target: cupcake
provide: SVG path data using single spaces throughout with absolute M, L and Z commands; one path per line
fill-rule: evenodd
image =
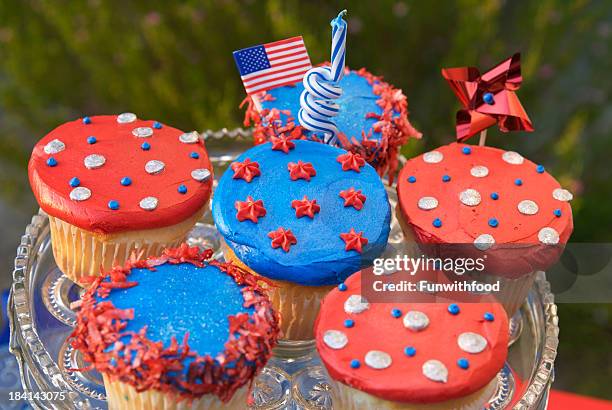
M 370 303 L 361 296 L 361 272 L 349 277 L 343 286 L 330 292 L 323 301 L 315 327 L 316 345 L 321 358 L 333 382 L 333 409 L 416 409 L 421 410 L 482 409 L 496 390 L 496 375 L 503 366 L 507 355 L 508 321 L 503 308 L 498 303 Z
M 163 248 L 180 244 L 202 214 L 210 197 L 212 182 L 212 168 L 203 142 L 196 132 L 186 133 L 156 121 L 138 120 L 134 114 L 126 113 L 117 116 L 103 116 L 87 117 L 60 125 L 35 145 L 29 164 L 29 177 L 31 186 L 40 207 L 49 215 L 54 256 L 59 269 L 72 280 L 82 285 L 100 272 L 100 268 L 109 269 L 115 263 L 123 263 L 134 250 L 143 256 L 160 253 Z
M 249 400 L 249 384 L 269 359 L 279 331 L 277 319 L 269 300 L 262 292 L 257 278 L 234 265 L 210 260 L 212 250 L 201 251 L 183 244 L 178 248 L 164 250 L 161 255 L 143 260 L 130 259 L 122 266 L 117 265 L 96 280 L 78 303 L 77 324 L 71 336 L 71 345 L 82 353 L 84 361 L 103 375 L 109 408 L 134 410 L 147 409 L 171 410 L 186 409 L 245 409 Z
M 279 137 L 270 142 L 258 145 L 244 152 L 221 177 L 212 204 L 213 219 L 226 245 L 225 257 L 273 281 L 270 293 L 273 304 L 281 316 L 281 327 L 285 338 L 293 340 L 311 340 L 313 324 L 322 298 L 327 292 L 364 266 L 371 266 L 374 259 L 382 253 L 386 245 L 390 227 L 390 207 L 385 189 L 375 170 L 358 155 L 329 145 L 308 141 Z
M 415 240 L 427 255 L 454 258 L 483 258 L 484 269 L 470 271 L 462 275 L 450 274 L 457 280 L 476 280 L 489 283 L 500 282 L 499 302 L 505 306 L 509 315 L 513 315 L 523 302 L 533 283 L 537 271 L 545 270 L 557 261 L 573 230 L 572 213 L 569 202 L 573 195 L 563 188 L 541 165 L 537 165 L 515 152 L 490 147 L 453 143 L 409 160 L 399 174 L 397 188 L 399 202 L 397 216 L 408 240 Z

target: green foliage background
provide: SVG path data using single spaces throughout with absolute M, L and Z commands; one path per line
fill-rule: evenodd
M 495 130 L 489 131 L 489 144 L 517 150 L 546 167 L 577 195 L 572 203 L 575 220 L 574 241 L 611 241 L 611 178 L 612 80 L 612 3 L 604 1 L 558 0 L 503 1 L 499 0 L 413 1 L 386 0 L 345 2 L 280 0 L 252 1 L 79 1 L 7 0 L 0 2 L 0 205 L 7 210 L 5 234 L 19 232 L 36 205 L 29 191 L 25 169 L 31 148 L 41 136 L 64 121 L 88 114 L 134 111 L 142 118 L 154 118 L 187 130 L 240 126 L 243 113 L 236 108 L 245 95 L 231 56 L 233 50 L 302 33 L 314 63 L 329 58 L 329 20 L 342 8 L 349 8 L 348 65 L 356 68 L 364 66 L 404 90 L 409 97 L 412 123 L 424 133 L 424 140 L 410 142 L 403 151 L 409 156 L 452 140 L 457 101 L 439 74 L 442 66 L 476 65 L 484 70 L 516 51 L 523 52 L 523 85 L 518 94 L 537 128 L 534 133 L 502 134 Z M 557 377 L 559 386 L 580 392 L 612 398 L 603 376 L 612 372 L 612 333 L 610 305 L 562 305 L 561 309 L 562 337 Z M 3 267 L 8 265 L 17 236 L 12 236 L 2 254 Z

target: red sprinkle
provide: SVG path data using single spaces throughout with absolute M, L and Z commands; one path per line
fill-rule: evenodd
M 251 161 L 248 157 L 242 162 L 235 162 L 231 164 L 231 168 L 234 172 L 233 179 L 243 179 L 247 182 L 251 182 L 254 177 L 261 175 L 258 163 Z
M 365 166 L 365 162 L 364 158 L 360 155 L 352 152 L 348 152 L 337 157 L 337 160 L 342 166 L 343 171 L 347 171 L 351 170 L 359 172 L 361 167 Z
M 246 201 L 235 201 L 235 207 L 238 211 L 236 216 L 239 221 L 249 220 L 255 223 L 258 223 L 258 218 L 266 215 L 266 209 L 264 208 L 263 201 L 259 200 L 255 201 L 251 196 L 248 196 Z
M 316 172 L 312 164 L 307 162 L 306 163 L 300 160 L 299 159 L 297 164 L 292 162 L 288 163 L 288 169 L 290 173 L 290 177 L 292 180 L 303 179 L 310 181 L 311 177 L 316 175 Z
M 276 231 L 272 231 L 268 233 L 268 237 L 272 239 L 271 244 L 272 248 L 277 248 L 281 247 L 285 252 L 289 252 L 291 246 L 297 244 L 297 240 L 293 233 L 292 233 L 290 229 L 286 229 L 279 227 Z
M 296 217 L 299 218 L 306 216 L 310 217 L 311 219 L 314 218 L 314 214 L 320 212 L 320 207 L 315 199 L 309 200 L 307 196 L 304 196 L 302 200 L 293 200 L 291 204 L 292 208 L 296 209 Z
M 352 206 L 358 210 L 362 210 L 363 206 L 367 196 L 363 195 L 361 190 L 355 190 L 353 186 L 350 189 L 340 192 L 339 196 L 343 198 L 345 207 Z
M 282 151 L 288 155 L 289 151 L 295 148 L 295 143 L 292 142 L 290 137 L 286 137 L 286 136 L 282 134 L 277 137 L 273 136 L 269 139 L 272 143 L 272 150 L 277 150 Z
M 363 237 L 363 231 L 356 233 L 353 227 L 348 233 L 341 233 L 340 236 L 345 243 L 346 244 L 345 249 L 347 251 L 354 250 L 362 254 L 362 247 L 368 243 L 368 239 Z

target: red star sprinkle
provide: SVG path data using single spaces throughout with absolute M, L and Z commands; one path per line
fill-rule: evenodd
M 266 209 L 264 208 L 263 201 L 259 200 L 255 201 L 251 196 L 248 196 L 246 201 L 235 201 L 235 207 L 238 211 L 236 216 L 239 221 L 251 220 L 252 222 L 257 223 L 259 217 L 262 217 L 266 215 Z
M 283 135 L 277 136 L 279 137 L 273 136 L 269 139 L 272 143 L 272 150 L 282 151 L 287 154 L 288 154 L 290 150 L 295 148 L 295 144 L 290 140 L 292 139 Z
M 297 164 L 292 162 L 288 163 L 288 168 L 290 173 L 290 177 L 292 180 L 303 179 L 310 181 L 311 177 L 316 175 L 316 172 L 312 164 L 307 162 L 305 164 L 303 161 L 299 160 Z
M 355 190 L 352 186 L 350 189 L 340 192 L 339 196 L 343 198 L 345 207 L 352 206 L 357 210 L 361 210 L 366 199 L 366 196 L 362 194 L 362 190 Z
M 316 202 L 316 200 L 308 200 L 307 196 L 304 196 L 302 200 L 293 200 L 291 204 L 292 208 L 296 209 L 296 217 L 299 218 L 306 216 L 310 217 L 311 219 L 314 218 L 314 214 L 320 212 L 320 207 Z
M 235 162 L 231 164 L 231 168 L 234 172 L 233 179 L 243 179 L 247 182 L 251 182 L 254 177 L 261 175 L 258 163 L 251 161 L 248 157 L 242 162 Z
M 268 233 L 268 237 L 272 239 L 271 245 L 274 249 L 281 247 L 285 252 L 289 252 L 290 246 L 297 244 L 297 239 L 293 234 L 290 229 L 286 229 L 279 227 L 276 231 L 272 231 Z
M 365 160 L 358 154 L 351 152 L 346 153 L 338 156 L 337 161 L 341 163 L 343 171 L 354 170 L 352 171 L 360 172 L 361 167 L 365 166 Z
M 356 233 L 354 229 L 355 228 L 351 228 L 350 232 L 346 233 L 341 233 L 340 236 L 345 243 L 346 244 L 345 249 L 347 251 L 354 250 L 362 254 L 362 247 L 368 243 L 368 239 L 363 237 L 363 231 Z

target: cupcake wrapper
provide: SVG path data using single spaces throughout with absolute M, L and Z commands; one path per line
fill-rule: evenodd
M 190 402 L 187 400 L 177 400 L 177 396 L 165 393 L 155 390 L 149 390 L 138 393 L 131 385 L 117 381 L 110 381 L 109 376 L 103 375 L 104 382 L 109 409 L 116 410 L 222 410 L 243 410 L 247 408 L 247 401 L 249 393 L 249 386 L 244 386 L 237 390 L 229 402 L 224 403 L 216 396 L 211 394 L 203 396 Z
M 366 409 L 391 410 L 481 410 L 488 401 L 493 395 L 497 386 L 497 382 L 495 378 L 483 388 L 467 396 L 442 402 L 434 403 L 404 403 L 385 400 L 351 387 L 339 382 L 334 382 L 333 391 L 334 395 L 332 399 L 334 410 L 355 410 Z
M 160 254 L 163 249 L 169 247 L 178 247 L 185 238 L 197 220 L 200 214 L 183 222 L 169 227 L 140 231 L 134 231 L 110 235 L 101 235 L 81 229 L 58 218 L 49 216 L 53 252 L 56 263 L 61 271 L 71 280 L 82 286 L 87 284 L 87 277 L 100 275 L 101 268 L 107 270 L 116 264 L 123 264 L 134 251 L 143 258 Z

